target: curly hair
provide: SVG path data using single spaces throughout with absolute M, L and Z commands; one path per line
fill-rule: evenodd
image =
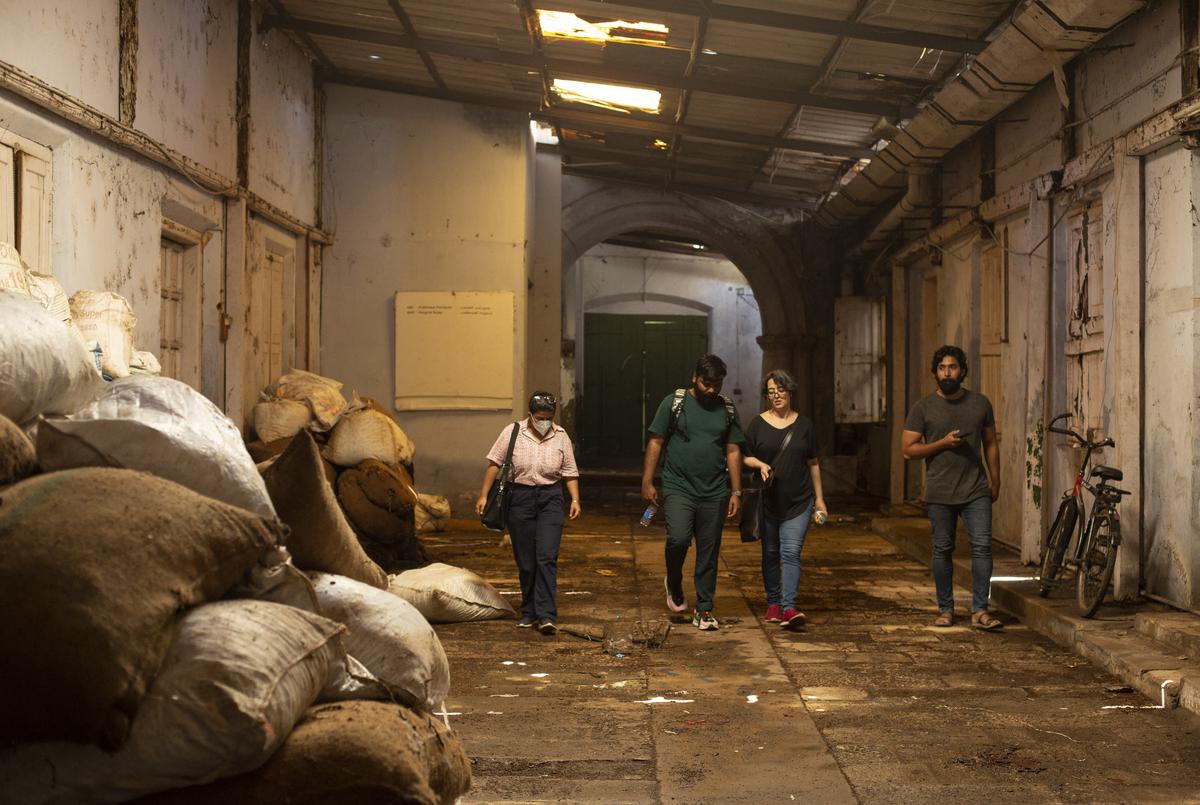
M 934 352 L 931 363 L 931 373 L 936 375 L 938 366 L 945 357 L 949 356 L 957 360 L 961 369 L 961 378 L 965 378 L 968 373 L 968 364 L 966 356 L 964 352 L 960 347 L 953 345 L 943 345 Z

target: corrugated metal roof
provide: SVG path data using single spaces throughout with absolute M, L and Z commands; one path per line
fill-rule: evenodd
M 310 36 L 335 69 L 333 80 L 392 82 L 442 97 L 538 110 L 542 101 L 542 66 L 551 77 L 651 86 L 663 93 L 660 113 L 650 116 L 550 100 L 572 114 L 570 141 L 592 148 L 624 143 L 606 162 L 630 158 L 630 166 L 600 168 L 623 180 L 660 172 L 657 157 L 692 185 L 706 177 L 722 186 L 792 194 L 828 188 L 897 120 L 893 117 L 873 132 L 880 116 L 825 108 L 818 96 L 869 103 L 890 115 L 929 96 L 962 63 L 962 54 L 945 50 L 804 31 L 804 18 L 858 22 L 899 29 L 905 42 L 936 34 L 978 42 L 1000 23 L 1012 0 L 870 0 L 855 18 L 858 0 L 721 0 L 725 7 L 791 14 L 778 24 L 710 19 L 691 73 L 686 72 L 700 21 L 695 14 L 675 14 L 595 0 L 531 0 L 535 9 L 573 12 L 585 18 L 656 22 L 668 25 L 667 47 L 622 43 L 605 44 L 547 37 L 539 44 L 549 63 L 542 63 L 516 0 L 398 0 L 419 38 L 412 40 L 388 0 L 279 0 L 291 19 L 282 19 L 268 10 L 279 27 L 291 25 Z M 639 151 L 638 138 L 671 142 L 673 155 Z M 671 132 L 677 108 L 686 94 L 688 110 L 681 130 Z M 424 47 L 445 90 L 441 90 L 415 47 Z M 777 149 L 783 137 L 804 142 L 805 151 Z M 813 104 L 799 108 L 787 100 L 815 92 Z

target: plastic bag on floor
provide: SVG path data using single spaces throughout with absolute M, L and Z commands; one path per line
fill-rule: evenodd
M 236 426 L 208 399 L 184 383 L 165 377 L 135 376 L 111 383 L 95 400 L 68 419 L 44 421 L 38 431 L 38 455 L 42 466 L 48 470 L 85 466 L 116 466 L 145 471 L 172 480 L 197 492 L 266 517 L 275 517 L 275 511 L 261 476 L 246 449 Z

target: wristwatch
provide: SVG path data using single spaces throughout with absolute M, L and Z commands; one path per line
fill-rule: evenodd
M 737 490 L 731 491 L 731 495 L 735 497 L 739 497 L 743 494 L 741 489 Z

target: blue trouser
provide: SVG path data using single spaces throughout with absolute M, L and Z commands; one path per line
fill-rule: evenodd
M 987 611 L 992 571 L 991 521 L 992 503 L 990 496 L 985 495 L 964 504 L 951 505 L 930 503 L 928 509 L 933 535 L 933 548 L 932 569 L 939 612 L 953 611 L 953 556 L 958 517 L 966 524 L 971 550 L 972 584 L 972 612 Z
M 696 543 L 696 557 L 694 575 L 696 602 L 695 609 L 701 612 L 713 610 L 719 554 L 723 526 L 728 508 L 728 497 L 709 500 L 699 500 L 677 493 L 665 495 L 663 507 L 665 513 L 667 533 L 665 552 L 667 583 L 672 590 L 681 590 L 683 566 L 693 535 Z
M 785 611 L 795 608 L 796 594 L 801 576 L 801 564 L 800 557 L 812 514 L 812 502 L 800 514 L 790 519 L 780 520 L 763 510 L 761 546 L 762 554 L 762 573 L 768 605 L 779 604 Z
M 556 591 L 557 561 L 565 518 L 564 501 L 561 482 L 543 486 L 531 486 L 514 484 L 508 510 L 507 525 L 518 570 L 522 597 L 521 611 L 524 616 L 534 619 L 557 619 L 555 597 Z

